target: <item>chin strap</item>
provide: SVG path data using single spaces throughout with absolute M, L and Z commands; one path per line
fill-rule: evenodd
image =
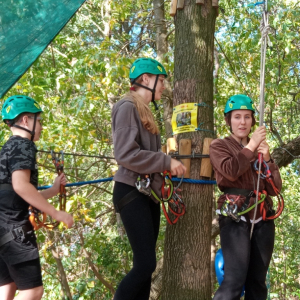
M 156 75 L 156 78 L 153 89 L 152 89 L 148 87 L 143 85 L 136 82 L 135 83 L 136 79 L 135 79 L 131 82 L 133 86 L 134 85 L 135 85 L 146 89 L 150 91 L 151 91 L 152 95 L 152 100 L 150 101 L 154 104 L 155 110 L 158 110 L 158 108 L 157 104 L 155 100 L 155 96 L 156 86 L 158 81 L 159 75 Z
M 30 130 L 23 127 L 19 125 L 15 124 L 11 125 L 11 127 L 15 127 L 26 131 L 29 133 L 30 133 L 31 137 L 31 141 L 33 141 L 35 135 L 35 131 L 37 116 L 38 115 L 34 114 L 34 120 L 33 129 L 31 132 Z

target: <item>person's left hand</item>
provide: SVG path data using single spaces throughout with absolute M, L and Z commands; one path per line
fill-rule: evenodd
M 260 144 L 257 149 L 258 153 L 261 153 L 263 155 L 263 159 L 266 161 L 269 161 L 271 157 L 270 154 L 269 150 L 269 146 L 266 141 L 267 140 L 263 140 Z
M 67 181 L 64 173 L 61 174 L 55 178 L 54 182 L 52 187 L 56 193 L 56 194 L 60 192 L 60 185 L 66 185 Z

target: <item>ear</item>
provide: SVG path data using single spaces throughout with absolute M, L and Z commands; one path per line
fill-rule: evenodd
M 143 74 L 142 76 L 142 80 L 147 86 L 149 83 L 150 78 L 149 78 L 148 74 Z

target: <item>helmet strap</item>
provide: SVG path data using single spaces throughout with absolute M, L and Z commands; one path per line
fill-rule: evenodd
M 155 98 L 156 86 L 158 81 L 159 75 L 156 75 L 156 78 L 153 89 L 152 89 L 148 87 L 143 85 L 136 82 L 135 81 L 136 79 L 132 81 L 132 85 L 136 85 L 146 89 L 150 91 L 151 91 L 152 95 L 151 103 L 152 101 L 155 107 L 155 110 L 158 110 L 158 107 L 156 101 L 155 103 Z
M 33 141 L 35 135 L 35 131 L 37 116 L 37 114 L 34 114 L 34 119 L 33 130 L 31 131 L 23 127 L 16 124 L 11 125 L 11 127 L 15 127 L 26 131 L 30 133 L 31 137 L 31 141 Z

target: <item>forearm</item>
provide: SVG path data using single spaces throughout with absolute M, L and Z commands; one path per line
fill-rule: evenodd
M 25 201 L 39 210 L 49 215 L 53 218 L 55 218 L 57 211 L 54 206 L 49 203 L 44 197 L 42 193 L 39 193 L 36 189 L 31 183 L 27 182 L 22 182 L 24 183 L 18 183 L 17 185 L 13 186 L 16 193 L 25 200 Z
M 47 189 L 40 192 L 45 199 L 48 199 L 53 197 L 57 195 L 57 191 L 55 190 L 53 186 L 51 186 L 51 187 Z

